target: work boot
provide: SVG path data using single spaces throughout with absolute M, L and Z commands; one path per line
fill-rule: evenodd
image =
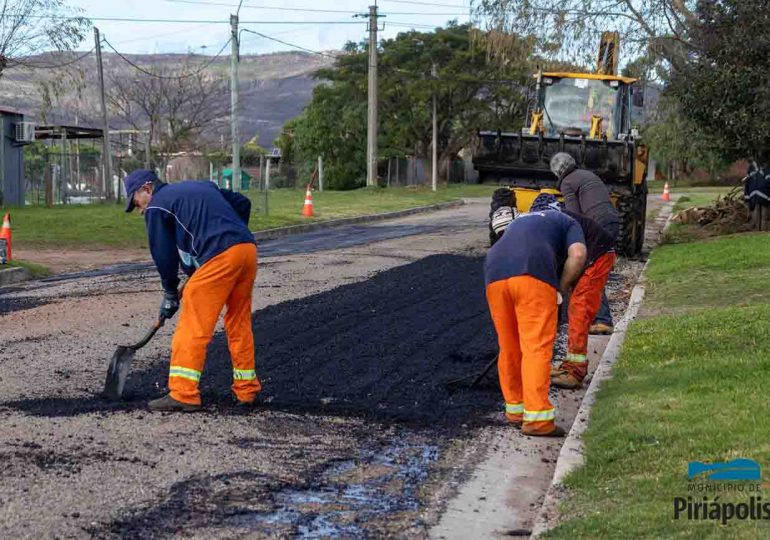
M 554 425 L 554 429 L 552 431 L 543 433 L 539 432 L 528 432 L 527 428 L 523 426 L 522 432 L 524 435 L 536 437 L 564 437 L 566 433 L 564 429 L 557 425 Z
M 515 414 L 505 413 L 506 419 L 508 423 L 517 429 L 521 429 L 523 421 L 523 414 Z
M 233 404 L 238 408 L 243 410 L 247 410 L 255 408 L 259 402 L 259 394 L 253 399 L 250 401 L 243 401 L 238 398 L 235 394 L 231 392 L 231 399 Z
M 566 389 L 578 389 L 582 387 L 582 381 L 575 376 L 570 372 L 564 369 L 562 369 L 554 373 L 552 370 L 551 377 L 551 384 L 556 387 Z
M 153 400 L 148 403 L 148 407 L 151 411 L 158 412 L 193 412 L 201 410 L 201 405 L 189 404 L 180 402 L 172 398 L 170 394 L 168 394 L 160 398 Z
M 611 335 L 614 331 L 614 326 L 609 324 L 603 323 L 595 323 L 590 326 L 589 330 L 589 334 L 594 335 Z

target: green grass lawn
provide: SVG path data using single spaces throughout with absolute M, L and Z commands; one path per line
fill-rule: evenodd
M 649 287 L 644 306 L 676 311 L 674 315 L 654 315 L 632 323 L 612 379 L 602 385 L 585 438 L 586 464 L 567 478 L 568 496 L 562 508 L 564 521 L 549 536 L 555 538 L 770 538 L 770 522 L 732 520 L 727 526 L 709 521 L 674 520 L 673 497 L 720 497 L 720 502 L 747 502 L 747 494 L 688 492 L 687 462 L 692 461 L 722 461 L 740 457 L 756 459 L 763 469 L 763 482 L 770 481 L 770 415 L 766 414 L 770 400 L 770 293 L 747 278 L 761 283 L 770 270 L 770 234 L 749 234 L 684 245 L 663 246 L 653 253 L 648 275 Z M 758 495 L 770 502 L 770 485 Z
M 0 208 L 1 213 L 11 212 L 14 245 L 35 248 L 138 248 L 147 246 L 143 219 L 137 213 L 125 214 L 122 205 L 104 204 L 60 206 L 50 209 L 43 207 Z M 349 191 L 335 191 L 313 192 L 315 217 L 308 219 L 301 216 L 304 200 L 304 190 L 290 189 L 277 189 L 270 192 L 268 205 L 269 215 L 254 212 L 249 226 L 253 231 L 308 222 L 399 210 L 467 197 L 489 197 L 496 187 L 488 185 L 453 185 L 439 189 L 435 194 L 428 188 L 366 188 Z M 247 191 L 246 195 L 252 198 L 254 211 L 258 210 L 262 202 L 257 191 Z

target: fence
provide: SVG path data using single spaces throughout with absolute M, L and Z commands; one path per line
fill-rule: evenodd
M 395 157 L 387 159 L 384 170 L 380 166 L 380 175 L 385 181 L 387 187 L 426 186 L 432 184 L 431 165 L 430 160 L 412 157 Z M 472 162 L 463 160 L 448 160 L 443 163 L 439 163 L 438 181 L 452 183 L 477 183 L 479 174 L 473 169 Z

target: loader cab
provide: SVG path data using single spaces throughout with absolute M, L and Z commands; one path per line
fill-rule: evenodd
M 631 84 L 636 80 L 619 76 L 575 73 L 544 73 L 540 76 L 537 109 L 542 112 L 542 127 L 544 135 L 552 137 L 582 137 L 600 139 L 606 136 L 608 140 L 617 140 L 631 131 Z

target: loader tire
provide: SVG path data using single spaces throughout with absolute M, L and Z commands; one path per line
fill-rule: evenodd
M 625 195 L 620 197 L 617 202 L 617 209 L 620 223 L 618 237 L 616 247 L 618 254 L 625 257 L 634 257 L 640 253 L 644 242 L 644 235 L 646 204 L 646 198 L 643 194 L 635 195 Z

